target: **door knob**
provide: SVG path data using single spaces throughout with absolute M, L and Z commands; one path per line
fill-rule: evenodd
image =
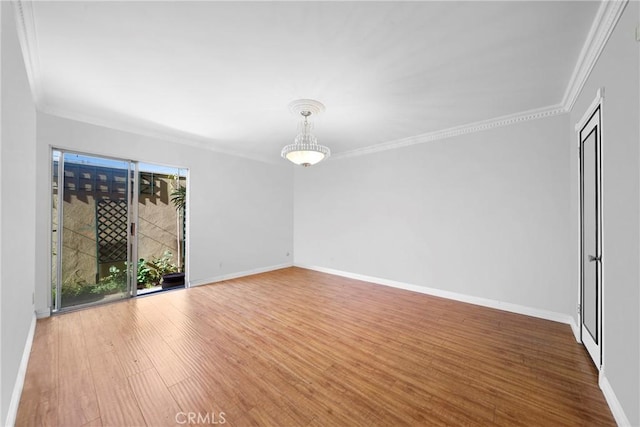
M 597 261 L 601 261 L 601 257 L 600 256 L 596 256 L 590 255 L 588 257 L 589 262 Z

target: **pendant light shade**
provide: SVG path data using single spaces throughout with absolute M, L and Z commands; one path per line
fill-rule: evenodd
M 317 101 L 309 100 L 299 100 L 290 104 L 290 108 L 302 114 L 303 120 L 300 126 L 299 133 L 296 137 L 293 144 L 287 145 L 282 149 L 281 156 L 298 165 L 306 167 L 316 164 L 330 156 L 330 149 L 323 145 L 318 144 L 316 137 L 311 133 L 312 125 L 309 120 L 313 110 L 320 111 L 324 110 L 324 106 Z

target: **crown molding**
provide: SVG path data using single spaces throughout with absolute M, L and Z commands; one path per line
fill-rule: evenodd
M 581 91 L 604 48 L 627 4 L 629 0 L 603 0 L 601 3 L 580 54 L 566 90 L 561 104 L 567 112 L 571 111 Z
M 603 0 L 600 5 L 590 29 L 565 92 L 562 102 L 559 104 L 468 124 L 397 140 L 339 153 L 332 155 L 334 159 L 346 158 L 388 150 L 452 137 L 465 134 L 481 131 L 525 121 L 548 117 L 570 112 L 622 14 L 629 0 Z
M 15 0 L 11 0 L 13 6 L 18 35 L 24 60 L 27 75 L 36 107 L 40 109 L 44 106 L 43 102 L 42 75 L 40 71 L 40 63 L 34 12 L 32 1 Z
M 571 111 L 583 87 L 625 8 L 629 0 L 602 0 L 580 54 L 561 103 L 554 105 L 436 131 L 334 154 L 333 159 L 346 158 L 438 140 L 509 125 L 520 122 L 558 115 Z M 43 94 L 43 89 L 33 5 L 32 0 L 12 0 L 16 21 L 27 73 L 36 107 L 40 111 L 53 115 L 168 141 L 267 163 L 276 163 L 274 159 L 247 155 L 243 152 L 221 149 L 212 141 L 172 131 L 149 130 L 142 127 L 126 125 L 115 120 L 107 120 L 52 108 L 46 104 Z
M 43 87 L 33 3 L 31 0 L 10 0 L 13 6 L 17 30 L 25 65 L 27 75 L 36 108 L 40 112 L 59 117 L 130 133 L 153 138 L 169 142 L 180 144 L 265 163 L 278 164 L 279 156 L 273 159 L 264 157 L 247 155 L 246 153 L 217 147 L 214 141 L 177 131 L 165 130 L 166 131 L 148 129 L 143 126 L 128 125 L 116 120 L 101 118 L 50 106 L 46 101 L 43 95 Z
M 437 131 L 370 146 L 335 154 L 331 157 L 338 159 L 351 157 L 383 151 L 424 143 L 471 133 L 482 131 L 513 124 L 548 117 L 554 116 L 566 113 L 565 109 L 560 104 L 555 106 L 545 107 L 485 120 Z
M 214 141 L 179 131 L 166 129 L 164 130 L 158 130 L 132 124 L 126 124 L 116 119 L 109 119 L 81 113 L 60 108 L 55 108 L 45 104 L 44 108 L 39 108 L 38 111 L 49 115 L 122 132 L 138 135 L 168 142 L 210 151 L 240 158 L 271 164 L 278 164 L 280 159 L 279 155 L 273 159 L 259 156 L 251 156 L 243 152 L 225 149 L 218 146 Z

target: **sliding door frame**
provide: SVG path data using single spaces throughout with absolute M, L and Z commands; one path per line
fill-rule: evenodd
M 138 254 L 138 213 L 139 173 L 139 161 L 131 161 L 133 168 L 129 171 L 134 175 L 129 177 L 129 182 L 132 182 L 133 187 L 129 193 L 130 200 L 129 221 L 128 245 L 130 252 L 130 259 L 132 263 L 132 273 L 128 276 L 129 284 L 129 293 L 131 298 L 136 297 L 137 295 L 137 276 Z
M 185 288 L 190 287 L 189 273 L 190 255 L 190 218 L 190 169 L 185 167 L 165 164 L 156 162 L 148 162 L 117 157 L 110 154 L 90 153 L 74 148 L 68 148 L 50 145 L 48 154 L 49 170 L 49 188 L 48 243 L 47 302 L 49 313 L 61 313 L 94 305 L 89 303 L 61 309 L 61 294 L 60 289 L 62 281 L 61 257 L 63 242 L 61 236 L 61 228 L 64 205 L 64 153 L 99 157 L 111 160 L 130 162 L 129 177 L 127 187 L 129 210 L 129 228 L 127 245 L 130 251 L 129 260 L 137 268 L 138 254 L 138 241 L 139 163 L 151 163 L 156 165 L 185 171 L 186 181 L 186 199 L 184 245 L 184 260 Z M 50 253 L 53 243 L 53 201 L 52 193 L 53 187 L 53 152 L 60 152 L 61 158 L 58 163 L 58 193 L 56 197 L 58 205 L 57 217 L 58 225 L 56 248 L 56 275 L 55 279 L 56 301 L 52 298 L 53 282 L 53 258 Z M 134 270 L 128 277 L 128 290 L 129 298 L 137 297 L 137 275 Z

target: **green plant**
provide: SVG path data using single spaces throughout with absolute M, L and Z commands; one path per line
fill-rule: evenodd
M 179 271 L 184 271 L 185 240 L 186 236 L 186 224 L 185 220 L 186 216 L 186 187 L 179 184 L 179 176 L 175 176 L 178 186 L 171 194 L 171 200 L 175 207 L 178 213 L 177 224 L 178 231 L 177 232 L 178 258 Z M 182 233 L 183 239 L 179 238 Z
M 75 277 L 69 277 L 63 283 L 61 289 L 61 294 L 62 298 L 86 298 L 91 295 L 106 295 L 125 291 L 127 287 L 127 266 L 125 263 L 125 268 L 121 269 L 115 266 L 110 266 L 108 275 L 100 279 L 97 284 L 88 283 L 83 279 Z M 137 265 L 137 284 L 143 284 L 146 288 L 159 285 L 163 275 L 178 272 L 178 267 L 171 262 L 173 258 L 173 252 L 166 250 L 160 258 L 155 257 L 150 261 L 139 259 Z M 55 300 L 56 295 L 54 286 L 52 296 Z
M 121 270 L 114 266 L 109 267 L 109 275 L 100 279 L 98 284 L 92 285 L 90 287 L 90 292 L 96 294 L 109 294 L 119 292 L 123 292 L 126 290 L 127 280 L 127 274 L 126 270 Z
M 89 293 L 91 285 L 87 284 L 85 280 L 73 278 L 68 278 L 63 281 L 61 288 L 61 294 L 65 296 L 77 297 L 84 294 Z
M 147 261 L 146 265 L 158 275 L 158 279 L 166 274 L 178 272 L 178 268 L 175 264 L 171 263 L 173 256 L 172 251 L 166 250 L 161 258 L 155 258 L 151 261 Z
M 70 277 L 64 280 L 61 289 L 61 297 L 66 299 L 69 298 L 84 298 L 90 295 L 101 295 L 112 294 L 118 292 L 123 292 L 126 290 L 127 282 L 126 270 L 121 270 L 115 266 L 109 267 L 109 275 L 100 279 L 98 283 L 88 283 L 83 279 L 75 277 Z M 56 297 L 55 287 L 52 293 L 52 298 Z
M 160 276 L 158 275 L 157 271 L 151 268 L 150 267 L 145 259 L 141 258 L 137 264 L 137 283 L 143 287 L 148 288 L 158 284 L 160 280 Z
M 152 260 L 148 261 L 143 258 L 139 259 L 137 266 L 137 283 L 145 288 L 148 288 L 159 285 L 163 275 L 180 271 L 177 266 L 171 262 L 173 258 L 173 252 L 166 250 L 160 258 L 154 257 Z
M 171 200 L 174 205 L 177 208 L 175 209 L 180 211 L 184 209 L 186 205 L 186 187 L 180 185 L 180 186 L 171 192 Z

